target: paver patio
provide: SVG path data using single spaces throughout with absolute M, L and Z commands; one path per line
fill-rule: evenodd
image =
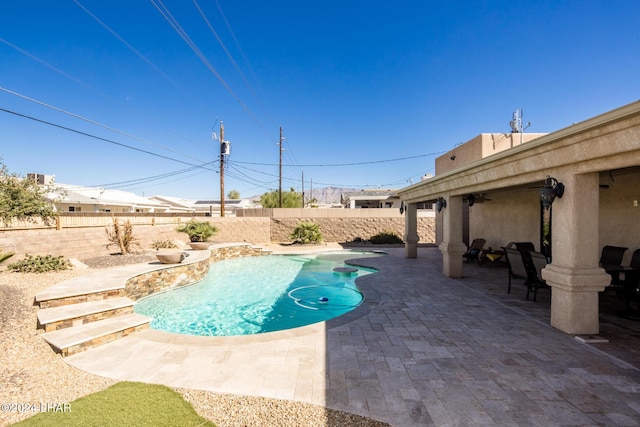
M 506 294 L 507 278 L 505 269 L 465 264 L 465 277 L 451 280 L 441 274 L 442 259 L 438 248 L 420 248 L 416 259 L 406 259 L 402 248 L 387 249 L 389 256 L 362 260 L 363 264 L 378 268 L 380 272 L 360 278 L 357 283 L 367 298 L 359 308 L 333 321 L 276 333 L 237 337 L 191 337 L 150 330 L 65 358 L 66 362 L 80 369 L 111 378 L 164 384 L 171 386 L 297 400 L 368 416 L 398 426 L 461 425 L 640 425 L 640 351 L 639 333 L 632 322 L 624 333 L 615 328 L 607 330 L 614 339 L 610 344 L 588 345 L 549 326 L 548 291 L 541 291 L 537 303 L 525 301 L 525 288 L 516 283 L 510 296 Z M 614 343 L 618 340 L 637 340 L 631 343 Z

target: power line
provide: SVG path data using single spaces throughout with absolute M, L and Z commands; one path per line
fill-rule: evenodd
M 190 175 L 177 178 L 172 180 L 164 181 L 163 183 L 159 183 L 152 185 L 148 185 L 131 188 L 128 189 L 130 190 L 137 190 L 162 185 L 173 182 L 179 181 L 193 177 L 199 175 L 203 173 L 212 172 L 208 170 L 202 170 L 204 171 L 199 171 Z M 131 184 L 131 186 L 132 186 L 136 184 Z
M 120 188 L 134 185 L 151 182 L 193 171 L 201 168 L 199 167 L 192 167 L 166 173 L 137 179 L 104 184 L 93 185 L 93 187 Z M 200 167 L 213 166 L 218 160 L 202 164 Z M 203 172 L 208 172 L 211 170 L 207 170 Z
M 219 0 L 215 0 L 215 3 L 222 18 L 235 44 L 243 59 L 245 64 L 252 76 L 254 81 L 257 83 L 259 83 L 255 73 L 235 34 L 220 5 L 218 1 Z M 277 126 L 275 121 L 261 103 L 259 98 L 256 93 L 255 96 L 262 108 L 273 125 Z
M 145 56 L 111 28 L 83 5 L 77 0 L 73 0 L 75 4 L 84 11 L 99 24 L 109 32 L 139 58 L 174 86 L 184 93 L 189 93 L 184 88 L 170 77 L 159 67 L 153 62 Z
M 117 33 L 108 26 L 95 15 L 84 6 L 77 0 L 73 0 L 75 4 L 79 7 L 122 43 L 137 56 L 141 59 L 157 72 L 169 81 L 173 83 L 176 87 L 180 86 L 175 82 L 165 73 L 157 66 L 140 52 L 136 49 Z
M 257 93 L 244 74 L 222 40 L 221 38 L 215 30 L 196 0 L 193 0 L 193 3 L 208 27 L 222 48 L 229 60 L 232 64 L 244 83 L 268 118 L 275 124 L 275 123 L 271 116 L 264 106 L 259 98 Z M 218 2 L 216 0 L 216 4 L 221 15 L 239 50 L 248 64 L 248 62 L 230 26 Z M 264 128 L 272 139 L 274 136 L 265 128 Z
M 354 166 L 371 164 L 386 163 L 414 159 L 424 157 L 428 157 L 437 155 L 445 153 L 445 151 L 432 153 L 410 156 L 399 158 L 380 160 L 361 162 L 342 163 L 328 164 L 305 164 L 289 165 L 283 164 L 283 166 L 296 167 L 335 167 Z M 279 164 L 235 161 L 236 163 L 256 165 L 265 166 L 279 166 Z
M 170 152 L 184 156 L 196 160 L 200 160 L 155 143 L 129 133 L 87 118 L 54 106 L 18 93 L 2 87 L 0 87 L 0 90 L 13 95 L 37 104 L 51 109 L 92 124 L 128 137 L 145 143 L 154 146 L 161 148 Z
M 60 125 L 40 119 L 3 108 L 0 108 L 1 111 L 37 122 L 61 129 L 95 139 L 99 140 L 123 147 L 157 157 L 195 167 L 202 167 L 190 163 L 145 150 L 134 147 L 108 139 Z
M 257 124 L 269 135 L 273 137 L 269 132 L 267 128 L 262 125 L 254 114 L 242 100 L 231 88 L 213 66 L 180 24 L 177 20 L 170 12 L 167 7 L 163 4 L 161 0 L 149 0 L 153 5 L 169 24 L 198 57 L 229 93 L 252 119 Z
M 262 181 L 258 179 L 254 178 L 250 176 L 244 172 L 238 169 L 238 167 L 230 163 L 227 163 L 227 166 L 234 171 L 247 179 L 252 181 L 252 184 L 271 184 L 278 181 L 278 176 L 258 171 L 247 168 L 241 168 L 244 169 L 250 170 L 254 172 L 259 173 L 276 178 L 276 179 L 269 181 Z M 245 179 L 243 182 L 247 182 Z
M 1 42 L 14 49 L 33 60 L 76 83 L 94 92 L 104 98 L 114 103 L 122 105 L 123 104 L 107 94 L 78 78 L 72 75 L 67 73 L 47 62 L 0 37 L 0 42 Z M 194 145 L 199 145 L 183 136 L 178 134 L 170 129 L 166 128 L 162 123 L 158 123 L 162 128 Z M 151 120 L 158 124 L 155 120 Z
M 79 84 L 97 93 L 106 98 L 110 98 L 106 94 L 98 90 L 92 86 L 77 78 L 61 70 L 41 59 L 24 50 L 2 38 L 0 38 L 0 42 L 1 42 L 14 49 L 37 62 L 38 62 L 58 73 Z

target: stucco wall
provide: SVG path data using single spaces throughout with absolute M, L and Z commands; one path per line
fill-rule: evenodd
M 476 238 L 483 238 L 487 240 L 486 247 L 497 249 L 512 241 L 517 242 L 528 241 L 533 242 L 536 250 L 540 251 L 540 206 L 538 189 L 523 188 L 506 191 L 496 191 L 487 196 L 489 200 L 482 203 L 477 203 L 469 208 L 469 237 L 470 241 Z
M 436 175 L 440 175 L 452 170 L 490 156 L 497 153 L 533 140 L 546 134 L 541 133 L 484 133 L 475 137 L 463 144 L 457 146 L 445 154 L 436 158 L 435 165 Z

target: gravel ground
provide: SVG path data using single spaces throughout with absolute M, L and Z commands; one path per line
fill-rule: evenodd
M 105 269 L 132 263 L 155 261 L 153 253 L 122 256 L 114 255 L 83 260 L 70 270 L 43 274 L 10 272 L 0 266 L 0 380 L 0 403 L 65 403 L 104 389 L 118 381 L 86 373 L 66 364 L 61 356 L 57 355 L 39 335 L 43 332 L 37 329 L 36 308 L 33 304 L 34 295 L 52 285 L 71 278 Z M 360 427 L 383 427 L 387 424 L 356 415 L 327 409 L 319 406 L 282 400 L 214 393 L 187 389 L 177 389 L 194 407 L 199 414 L 215 423 L 218 427 L 233 426 L 293 426 L 325 427 L 329 426 Z M 29 417 L 32 413 L 0 412 L 0 426 L 5 426 Z

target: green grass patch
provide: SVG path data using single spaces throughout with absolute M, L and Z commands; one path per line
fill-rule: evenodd
M 63 426 L 67 427 L 116 426 L 204 426 L 216 427 L 215 425 L 197 414 L 190 403 L 184 400 L 180 394 L 165 386 L 131 382 L 120 382 L 103 391 L 86 396 L 76 400 L 66 406 L 71 409 L 66 412 L 52 412 L 40 413 L 17 424 L 14 426 Z

